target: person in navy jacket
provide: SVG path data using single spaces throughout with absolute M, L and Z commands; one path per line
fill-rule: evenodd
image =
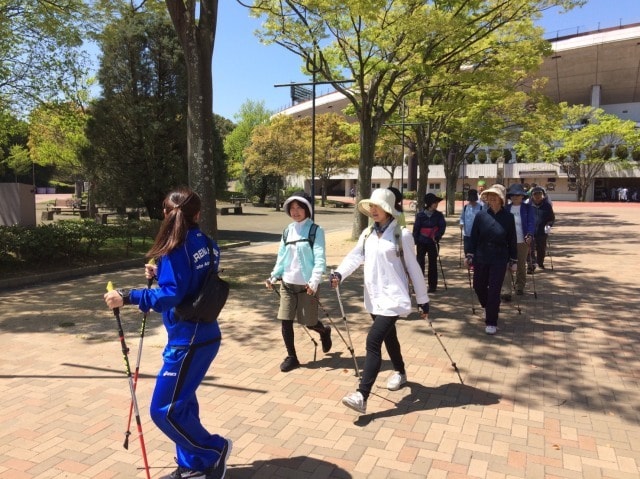
M 163 364 L 158 374 L 151 402 L 150 411 L 152 420 L 176 445 L 176 460 L 179 467 L 169 477 L 181 478 L 185 477 L 206 479 L 210 477 L 223 477 L 232 444 L 230 440 L 207 431 L 200 421 L 196 391 L 220 349 L 221 334 L 218 322 L 197 322 L 185 320 L 176 314 L 175 307 L 196 297 L 204 283 L 209 267 L 218 270 L 220 251 L 218 245 L 201 231 L 197 223 L 200 217 L 201 198 L 189 188 L 178 188 L 168 194 L 163 203 L 164 217 L 154 243 L 146 256 L 157 261 L 157 265 L 145 264 L 145 276 L 149 279 L 157 277 L 158 288 L 121 289 L 108 292 L 104 297 L 108 307 L 113 309 L 128 304 L 137 305 L 142 312 L 155 311 L 160 313 L 169 338 L 163 353 Z
M 485 332 L 491 335 L 496 334 L 500 302 L 500 294 L 507 267 L 511 267 L 514 272 L 517 265 L 517 241 L 514 217 L 504 207 L 506 200 L 506 188 L 502 185 L 497 184 L 482 192 L 481 198 L 488 207 L 477 214 L 472 227 L 469 249 L 465 259 L 465 264 L 468 268 L 474 264 L 473 288 L 481 305 L 485 310 Z
M 427 193 L 424 197 L 424 210 L 419 212 L 416 216 L 413 228 L 413 236 L 416 247 L 416 255 L 417 261 L 423 273 L 425 272 L 425 256 L 428 257 L 428 265 L 427 276 L 428 292 L 433 294 L 437 289 L 438 280 L 437 259 L 439 252 L 439 243 L 446 229 L 446 221 L 444 216 L 441 212 L 437 210 L 438 204 L 442 199 L 432 193 Z
M 526 284 L 527 264 L 527 260 L 530 256 L 530 249 L 533 245 L 533 239 L 535 227 L 535 212 L 532 206 L 524 201 L 527 194 L 522 185 L 518 183 L 511 185 L 507 192 L 507 198 L 511 200 L 505 209 L 513 215 L 516 227 L 517 245 L 517 268 L 515 280 L 515 285 L 513 285 L 511 272 L 507 272 L 503 284 L 503 292 L 502 299 L 506 301 L 511 301 L 511 288 L 515 286 L 515 291 L 517 295 L 522 295 Z
M 548 196 L 542 187 L 536 187 L 531 190 L 531 198 L 529 202 L 534 209 L 535 215 L 535 228 L 534 239 L 535 247 L 532 251 L 532 263 L 528 266 L 532 274 L 536 265 L 544 270 L 544 262 L 546 254 L 548 235 L 556 219 L 552 204 Z

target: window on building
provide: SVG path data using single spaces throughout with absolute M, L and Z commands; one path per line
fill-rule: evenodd
M 372 189 L 377 189 L 381 187 L 381 184 L 379 183 L 372 183 L 371 186 Z
M 429 185 L 428 189 L 431 190 L 440 190 L 441 188 L 440 183 L 429 183 Z

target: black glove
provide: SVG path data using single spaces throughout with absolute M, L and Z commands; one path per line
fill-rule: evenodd
M 424 304 L 419 304 L 418 307 L 421 312 L 425 314 L 429 314 L 429 303 L 422 303 Z
M 342 275 L 338 272 L 334 272 L 330 274 L 329 279 L 330 283 L 332 283 L 334 279 L 338 281 L 338 284 L 340 284 L 342 280 Z

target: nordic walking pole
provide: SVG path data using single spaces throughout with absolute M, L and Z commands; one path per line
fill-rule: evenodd
M 337 333 L 340 337 L 343 342 L 352 355 L 353 358 L 356 362 L 355 354 L 354 356 L 353 347 L 351 343 L 346 341 L 344 337 L 329 314 L 320 301 L 316 298 L 314 298 L 318 305 L 322 310 L 332 326 Z M 356 370 L 356 375 L 359 377 L 357 369 Z M 349 336 L 349 342 L 351 339 Z M 347 328 L 348 331 L 348 325 Z M 357 367 L 357 361 L 356 364 Z
M 471 269 L 467 268 L 469 286 L 471 295 L 472 314 L 476 314 L 475 307 L 475 299 L 474 301 L 475 292 L 473 289 L 471 275 Z
M 443 268 L 440 254 L 439 252 L 440 248 L 439 243 L 436 243 L 437 249 L 437 255 L 439 263 L 445 289 L 445 292 L 448 288 L 447 287 L 446 279 L 445 277 Z
M 137 429 L 140 441 L 142 455 L 147 479 L 151 479 L 150 470 L 148 463 L 142 428 L 138 406 L 135 393 L 128 355 L 129 351 L 125 341 L 124 334 L 120 317 L 119 308 L 113 308 L 113 313 L 116 319 L 117 327 L 125 365 L 125 371 L 128 378 L 131 396 L 136 419 Z M 111 291 L 115 288 L 110 280 L 107 285 L 107 291 Z
M 340 309 L 342 315 L 342 319 L 345 325 L 345 327 L 349 341 L 347 346 L 352 356 L 354 363 L 356 375 L 360 379 L 360 374 L 357 362 L 354 351 L 349 329 L 347 319 L 345 314 L 343 305 L 339 288 L 339 280 L 335 289 Z M 333 276 L 334 271 L 331 269 L 331 273 Z M 341 338 L 343 336 L 340 334 Z
M 460 372 L 457 366 L 456 362 L 454 362 L 451 356 L 442 341 L 439 334 L 433 326 L 431 319 L 427 319 L 429 325 L 432 330 L 434 335 L 438 341 L 451 362 L 452 367 L 453 367 L 457 374 L 462 385 L 464 385 Z
M 553 263 L 553 258 L 551 252 L 551 245 L 550 236 L 548 233 L 546 241 L 547 245 L 547 252 L 550 260 L 551 270 L 553 271 L 554 268 Z
M 534 293 L 534 298 L 537 299 L 537 292 L 535 282 L 535 263 L 534 266 L 532 269 L 531 278 L 532 276 L 532 282 Z M 531 246 L 529 249 L 529 257 L 532 264 L 533 264 L 533 260 L 531 252 Z
M 140 337 L 136 363 L 133 381 L 133 390 L 136 391 L 139 374 L 139 370 L 140 366 L 145 332 L 148 313 L 146 311 L 143 315 L 140 331 Z M 130 429 L 133 412 L 133 397 L 130 404 L 127 426 L 123 447 L 128 450 L 129 437 L 131 433 Z M 147 280 L 147 289 L 150 289 L 153 283 L 154 278 L 152 277 Z M 148 264 L 154 265 L 155 261 L 152 257 Z
M 517 294 L 516 290 L 515 281 L 513 273 L 510 266 L 509 265 L 507 266 L 510 276 L 511 279 L 512 291 Z M 516 294 L 516 310 L 517 308 L 519 314 L 521 314 L 521 309 L 519 296 Z
M 314 362 L 316 361 L 317 355 L 317 347 L 318 345 L 316 341 L 309 332 L 307 327 L 303 325 L 302 325 L 305 331 L 314 345 Z M 275 292 L 278 297 L 280 298 L 280 292 L 276 289 L 273 287 L 269 289 L 271 289 Z
M 463 259 L 462 261 L 463 251 L 463 229 L 461 225 L 460 232 L 460 236 L 459 255 L 459 266 L 461 269 L 463 261 Z
M 316 341 L 309 332 L 307 327 L 303 325 L 302 326 L 305 331 L 314 345 L 314 362 L 316 361 L 317 355 L 317 350 L 318 344 Z M 280 293 L 277 289 L 272 287 L 271 289 L 276 293 L 279 298 L 280 298 Z

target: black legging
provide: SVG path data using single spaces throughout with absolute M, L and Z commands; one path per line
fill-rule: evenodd
M 367 336 L 366 343 L 366 355 L 364 368 L 358 389 L 366 400 L 369 396 L 381 367 L 382 359 L 381 349 L 383 341 L 395 370 L 405 375 L 405 366 L 403 359 L 395 325 L 398 317 L 376 316 L 372 315 L 373 320 L 373 324 Z
M 438 279 L 437 261 L 438 251 L 436 243 L 423 244 L 419 243 L 417 246 L 417 253 L 416 255 L 418 263 L 423 273 L 425 272 L 425 256 L 428 256 L 428 269 L 427 280 L 428 288 L 433 290 L 437 289 Z
M 295 346 L 293 320 L 282 320 L 281 323 L 282 323 L 281 327 L 282 335 L 284 341 L 288 356 L 297 357 Z M 325 325 L 319 320 L 314 326 L 311 326 L 308 328 L 321 334 L 321 335 L 325 333 Z

